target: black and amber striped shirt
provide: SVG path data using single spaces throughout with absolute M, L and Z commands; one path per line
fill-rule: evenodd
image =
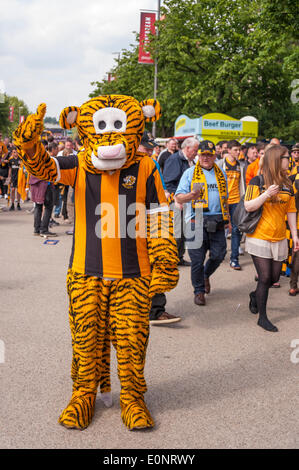
M 152 159 L 146 156 L 142 157 L 128 168 L 100 174 L 93 174 L 86 172 L 81 163 L 80 153 L 79 156 L 59 157 L 55 159 L 58 165 L 58 181 L 63 184 L 73 186 L 75 190 L 75 219 L 72 251 L 70 261 L 70 266 L 74 271 L 88 275 L 112 279 L 137 277 L 149 275 L 151 271 L 147 250 L 146 227 L 146 214 L 158 211 L 169 211 L 160 176 Z
M 289 177 L 293 185 L 294 192 L 295 196 L 296 207 L 297 211 L 297 230 L 299 230 L 299 166 L 297 166 L 296 172 L 294 171 L 290 177 Z

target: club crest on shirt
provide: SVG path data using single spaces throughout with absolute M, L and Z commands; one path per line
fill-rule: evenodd
M 122 186 L 126 188 L 127 189 L 133 189 L 133 187 L 136 181 L 136 177 L 131 175 L 127 175 L 123 180 Z

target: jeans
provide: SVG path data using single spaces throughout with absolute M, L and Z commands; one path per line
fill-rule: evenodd
M 191 260 L 191 280 L 195 295 L 205 292 L 204 280 L 210 277 L 220 265 L 224 259 L 226 254 L 226 240 L 224 228 L 220 229 L 215 232 L 207 232 L 206 228 L 203 228 L 203 242 L 201 247 L 193 249 L 188 248 L 188 252 Z M 205 264 L 206 255 L 209 250 L 209 257 Z
M 64 219 L 66 219 L 68 218 L 67 203 L 68 198 L 69 186 L 65 186 L 64 189 L 62 196 L 62 210 L 61 212 Z
M 62 197 L 60 191 L 60 185 L 53 185 L 53 197 L 54 211 L 54 215 L 57 216 L 59 215 L 62 207 Z
M 152 320 L 156 320 L 165 312 L 166 298 L 165 293 L 160 293 L 162 294 L 155 294 L 152 299 L 152 301 L 149 319 Z
M 42 233 L 48 232 L 50 218 L 52 213 L 53 205 L 53 195 L 51 187 L 48 185 L 45 196 L 44 204 L 35 203 L 34 212 L 34 229 L 35 233 L 41 232 Z M 44 205 L 44 214 L 41 220 L 43 207 Z
M 239 230 L 237 226 L 232 222 L 234 212 L 238 204 L 236 203 L 234 204 L 229 204 L 229 211 L 231 222 L 232 229 L 231 238 L 231 259 L 230 257 L 231 262 L 238 262 L 239 258 L 239 249 L 242 236 L 242 234 Z

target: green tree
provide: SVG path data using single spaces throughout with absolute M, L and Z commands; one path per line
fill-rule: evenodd
M 0 132 L 5 135 L 7 135 L 10 124 L 9 119 L 9 105 L 7 100 L 5 99 L 6 97 L 4 96 L 4 100 L 0 102 Z
M 29 115 L 29 110 L 25 102 L 17 97 L 13 96 L 9 96 L 5 94 L 4 97 L 4 102 L 0 104 L 0 129 L 3 134 L 7 136 L 11 136 L 14 130 L 15 130 L 19 123 L 20 116 L 24 116 L 25 118 Z M 11 123 L 9 120 L 9 110 L 10 106 L 14 106 L 13 120 Z
M 44 122 L 47 124 L 59 124 L 56 118 L 54 117 L 45 117 Z
M 259 131 L 262 136 L 271 137 L 274 133 L 286 139 L 299 139 L 298 118 L 298 105 L 291 101 L 292 83 L 298 76 L 298 23 L 296 27 L 296 9 L 293 1 L 280 2 L 275 0 L 235 0 L 231 2 L 224 0 L 203 0 L 199 2 L 194 0 L 165 0 L 162 9 L 162 18 L 159 22 L 159 38 L 152 37 L 150 48 L 153 55 L 158 57 L 159 81 L 158 98 L 161 103 L 163 114 L 162 119 L 158 124 L 158 133 L 172 135 L 174 123 L 179 114 L 186 114 L 192 118 L 210 112 L 222 112 L 240 118 L 248 114 L 256 117 L 259 121 Z M 137 63 L 138 47 L 135 43 L 130 50 L 125 50 L 113 69 L 117 79 L 109 83 L 105 80 L 95 83 L 96 87 L 93 96 L 103 93 L 122 93 L 131 94 L 139 99 L 152 96 L 153 91 L 153 67 Z

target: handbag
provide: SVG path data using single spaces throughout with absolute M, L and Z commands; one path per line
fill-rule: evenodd
M 245 207 L 244 202 L 245 195 L 242 197 L 235 210 L 232 218 L 234 223 L 238 228 L 240 232 L 249 233 L 253 233 L 257 226 L 262 214 L 263 206 L 255 211 L 251 212 L 246 211 Z M 259 176 L 260 183 L 259 185 L 260 193 L 262 192 L 263 184 L 264 183 L 263 178 Z

